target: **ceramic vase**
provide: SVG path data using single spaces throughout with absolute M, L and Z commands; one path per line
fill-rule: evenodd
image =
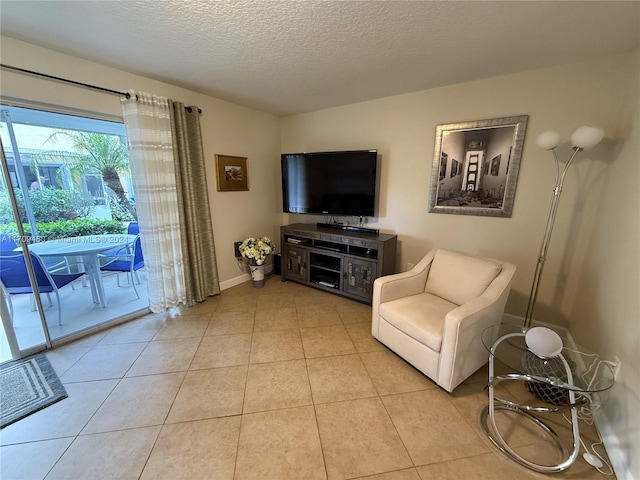
M 251 265 L 250 267 L 253 284 L 253 288 L 262 288 L 265 282 L 264 277 L 265 279 L 264 270 L 264 265 Z

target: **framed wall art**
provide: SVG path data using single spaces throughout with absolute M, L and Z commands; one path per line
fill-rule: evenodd
M 217 191 L 249 191 L 248 179 L 247 157 L 242 157 L 215 154 L 216 161 L 217 183 Z
M 429 202 L 429 212 L 502 217 L 511 217 L 528 115 L 439 125 L 436 128 L 435 147 L 432 168 Z M 460 175 L 452 175 L 457 170 Z

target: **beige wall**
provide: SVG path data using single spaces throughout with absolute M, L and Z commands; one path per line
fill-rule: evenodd
M 207 169 L 207 174 L 220 278 L 223 282 L 242 275 L 233 256 L 233 242 L 251 235 L 267 235 L 277 238 L 281 215 L 279 185 L 279 119 L 275 116 L 249 109 L 205 95 L 46 49 L 2 36 L 0 45 L 2 62 L 11 65 L 120 91 L 132 88 L 166 96 L 189 105 L 198 105 L 203 111 L 200 118 Z M 4 102 L 10 97 L 121 117 L 120 97 L 7 71 L 0 69 L 0 93 Z M 217 192 L 215 172 L 215 153 L 248 157 L 249 183 L 250 190 L 246 192 Z
M 583 261 L 576 300 L 571 315 L 572 332 L 577 341 L 610 359 L 619 358 L 621 367 L 618 381 L 604 397 L 603 410 L 616 432 L 619 442 L 628 455 L 629 472 L 640 474 L 640 373 L 640 189 L 638 185 L 640 174 L 640 52 L 637 53 L 634 75 L 628 77 L 627 98 L 629 108 L 620 112 L 618 134 L 613 145 L 615 154 L 604 174 L 604 194 L 590 221 L 592 232 Z
M 500 77 L 371 101 L 284 118 L 282 122 L 282 152 L 377 148 L 382 158 L 379 217 L 371 220 L 371 225 L 384 231 L 398 234 L 401 246 L 397 266 L 399 270 L 405 270 L 408 262 L 415 263 L 431 248 L 440 246 L 469 251 L 510 261 L 518 267 L 507 309 L 510 314 L 524 315 L 549 203 L 555 170 L 552 155 L 535 147 L 534 139 L 540 132 L 552 128 L 560 131 L 567 142 L 575 127 L 585 124 L 601 125 L 605 128 L 608 145 L 624 133 L 619 117 L 629 108 L 627 94 L 632 57 L 623 55 L 590 62 Z M 526 134 L 512 218 L 500 218 L 428 213 L 427 208 L 436 124 L 529 114 L 529 123 Z M 539 295 L 540 305 L 536 318 L 566 325 L 575 299 L 577 282 L 592 226 L 587 220 L 591 219 L 602 195 L 604 178 L 598 175 L 607 165 L 607 149 L 601 148 L 582 154 L 568 175 Z M 284 215 L 284 221 L 317 221 L 315 217 Z
M 552 192 L 554 165 L 552 155 L 535 147 L 535 136 L 548 129 L 559 130 L 566 142 L 575 128 L 581 125 L 599 125 L 605 128 L 605 139 L 597 148 L 580 154 L 568 173 L 543 276 L 535 319 L 567 326 L 578 341 L 611 361 L 616 356 L 622 360 L 621 380 L 609 393 L 603 409 L 619 445 L 617 466 L 639 472 L 640 393 L 639 378 L 640 367 L 639 192 L 638 99 L 640 51 L 592 61 L 483 80 L 288 117 L 282 120 L 282 152 L 377 148 L 382 156 L 382 169 L 379 216 L 370 225 L 399 236 L 400 246 L 397 267 L 405 271 L 407 262 L 415 263 L 431 248 L 443 246 L 491 256 L 516 263 L 517 271 L 506 312 L 523 317 Z M 530 115 L 512 217 L 507 219 L 427 213 L 427 207 L 436 125 L 516 115 Z M 284 215 L 283 222 L 318 220 L 298 215 Z M 563 144 L 559 150 L 560 159 L 567 159 L 571 147 Z

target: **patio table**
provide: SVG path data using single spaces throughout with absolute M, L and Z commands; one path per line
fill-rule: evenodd
M 109 250 L 126 246 L 134 242 L 136 236 L 125 234 L 107 234 L 103 235 L 94 235 L 64 238 L 37 243 L 29 245 L 29 250 L 41 257 L 82 257 L 90 284 L 92 292 L 94 303 L 98 303 L 103 307 L 107 306 L 106 298 L 100 268 L 99 254 Z

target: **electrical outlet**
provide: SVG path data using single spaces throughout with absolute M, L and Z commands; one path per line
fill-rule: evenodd
M 415 264 L 413 263 L 409 263 L 408 261 L 407 266 L 407 271 L 408 271 L 414 268 Z
M 239 247 L 242 243 L 242 241 L 237 241 L 235 242 L 234 243 L 234 255 L 237 259 L 241 259 L 242 257 L 241 253 L 240 255 Z

